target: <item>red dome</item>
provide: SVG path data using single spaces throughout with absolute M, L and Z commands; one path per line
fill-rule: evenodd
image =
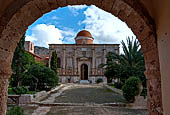
M 92 38 L 92 36 L 90 32 L 86 30 L 84 30 L 80 31 L 77 35 L 77 38 L 79 36 L 88 37 Z

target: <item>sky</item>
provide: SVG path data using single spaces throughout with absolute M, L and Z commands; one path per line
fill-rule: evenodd
M 135 36 L 131 30 L 126 24 L 113 15 L 100 9 L 93 5 L 89 6 L 83 5 L 78 5 L 76 6 L 69 6 L 61 8 L 59 8 L 48 13 L 43 15 L 42 17 L 37 20 L 31 25 L 29 26 L 27 31 L 26 32 L 26 41 L 31 41 L 33 42 L 35 46 L 39 46 L 49 48 L 48 44 L 73 44 L 75 43 L 74 39 L 79 31 L 84 30 L 84 29 L 89 31 L 92 35 L 94 39 L 94 43 L 97 44 L 119 44 L 122 40 L 126 42 L 126 38 L 129 36 L 130 37 L 135 37 Z

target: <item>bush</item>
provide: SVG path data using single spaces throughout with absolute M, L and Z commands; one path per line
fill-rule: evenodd
M 8 94 L 15 94 L 15 92 L 13 92 L 13 88 L 8 88 Z
M 7 115 L 24 115 L 24 109 L 18 106 L 15 106 L 11 108 L 7 113 Z
M 143 88 L 142 93 L 141 91 L 141 96 L 144 96 L 145 99 L 147 95 L 147 88 Z
M 56 73 L 52 70 L 51 69 L 40 64 L 33 64 L 28 70 L 28 71 L 25 75 L 24 77 L 25 81 L 24 83 L 23 81 L 23 85 L 29 86 L 27 85 L 29 85 L 33 91 L 40 90 L 40 91 L 43 90 L 48 90 L 53 87 L 57 85 L 58 85 L 58 77 Z
M 128 79 L 127 80 L 123 86 L 122 89 L 124 98 L 129 102 L 134 102 L 135 98 L 135 95 L 136 97 L 139 93 L 140 89 L 139 83 L 140 85 L 140 79 L 136 77 L 131 77 Z
M 28 88 L 27 88 L 23 86 L 18 86 L 20 87 L 16 87 L 12 88 L 12 92 L 14 92 L 14 93 L 19 95 L 22 94 L 27 94 L 25 93 L 29 92 Z
M 98 83 L 102 83 L 103 81 L 103 79 L 102 78 L 98 78 L 96 82 Z
M 115 82 L 114 85 L 115 88 L 120 89 L 122 88 L 123 84 L 123 82 Z

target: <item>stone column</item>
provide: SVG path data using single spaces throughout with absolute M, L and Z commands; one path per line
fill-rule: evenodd
M 103 62 L 105 65 L 107 60 L 106 55 L 106 50 L 104 46 L 103 53 Z
M 101 63 L 106 64 L 107 60 L 106 55 L 106 51 L 105 46 L 104 44 L 103 55 L 103 62 Z M 102 69 L 102 75 L 104 75 L 104 69 Z
M 95 71 L 95 60 L 96 58 L 95 53 L 95 49 L 93 47 L 92 52 L 92 75 L 94 75 Z
M 77 50 L 75 45 L 74 54 L 74 74 L 77 75 Z
M 66 61 L 65 51 L 65 47 L 64 46 L 63 53 L 63 67 L 64 75 L 66 70 L 65 68 L 66 64 L 65 60 Z

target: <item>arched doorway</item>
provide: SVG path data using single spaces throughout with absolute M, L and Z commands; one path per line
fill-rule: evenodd
M 0 54 L 2 54 L 0 58 L 0 64 L 1 62 L 0 69 L 0 95 L 0 110 L 3 115 L 5 115 L 6 111 L 7 94 L 8 84 L 8 80 L 10 77 L 12 72 L 11 69 L 11 65 L 13 54 L 18 42 L 28 27 L 30 25 L 36 20 L 44 14 L 52 10 L 69 5 L 78 5 L 82 4 L 91 5 L 95 5 L 104 10 L 109 12 L 118 17 L 123 21 L 126 22 L 135 34 L 140 42 L 145 59 L 146 69 L 145 75 L 147 76 L 148 98 L 148 110 L 151 115 L 159 114 L 159 115 L 163 114 L 162 101 L 161 79 L 160 68 L 160 64 L 158 54 L 158 50 L 156 30 L 156 25 L 145 7 L 140 1 L 136 0 L 128 0 L 130 1 L 124 0 L 86 0 L 22 0 L 22 2 L 17 0 L 12 2 L 11 2 L 0 17 Z M 165 37 L 167 34 L 165 32 Z
M 81 80 L 88 80 L 88 65 L 86 64 L 82 64 L 81 67 Z

